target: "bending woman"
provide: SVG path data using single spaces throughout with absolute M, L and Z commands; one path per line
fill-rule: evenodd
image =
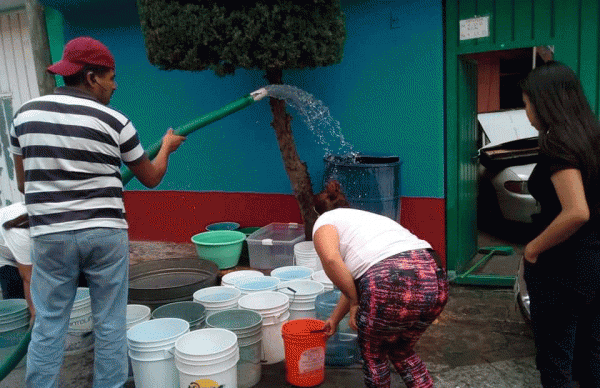
M 528 181 L 529 190 L 542 206 L 538 219 L 542 232 L 524 248 L 524 274 L 530 298 L 531 316 L 537 351 L 537 363 L 543 387 L 572 387 L 577 380 L 581 387 L 600 387 L 600 260 L 600 125 L 590 107 L 578 78 L 570 68 L 559 62 L 551 62 L 533 70 L 521 85 L 527 115 L 531 123 L 539 132 L 540 158 Z
M 369 212 L 350 208 L 338 182 L 330 181 L 322 193 L 315 196 L 315 211 L 320 214 L 314 226 L 313 233 L 314 244 L 326 274 L 341 291 L 342 297 L 323 328 L 329 336 L 334 334 L 340 321 L 349 312 L 349 325 L 357 331 L 361 353 L 364 361 L 363 367 L 366 387 L 390 387 L 389 361 L 396 368 L 408 388 L 433 387 L 433 381 L 424 363 L 414 351 L 415 344 L 427 328 L 440 314 L 447 301 L 448 293 L 447 277 L 429 243 L 418 238 L 390 218 Z

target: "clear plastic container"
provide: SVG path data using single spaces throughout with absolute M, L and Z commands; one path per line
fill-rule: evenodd
M 278 268 L 284 266 L 293 266 L 294 244 L 305 240 L 305 236 L 304 225 L 295 223 L 272 223 L 259 229 L 247 237 L 250 267 L 258 269 L 264 269 L 268 270 Z

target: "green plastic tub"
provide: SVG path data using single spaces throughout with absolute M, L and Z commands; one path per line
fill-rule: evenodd
M 190 240 L 195 244 L 197 253 L 199 258 L 213 261 L 221 269 L 231 268 L 237 266 L 240 258 L 243 242 L 246 238 L 246 234 L 242 232 L 230 230 L 222 230 L 218 231 L 212 231 L 204 232 L 194 235 Z

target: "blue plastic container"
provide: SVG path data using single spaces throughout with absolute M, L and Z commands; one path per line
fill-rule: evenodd
M 331 337 L 327 340 L 326 345 L 325 364 L 329 366 L 348 366 L 354 364 L 359 360 L 360 356 L 356 332 L 351 329 L 348 324 L 348 315 L 338 324 L 338 331 Z M 318 295 L 315 301 L 316 318 L 325 321 L 329 318 L 341 296 L 341 292 L 338 288 Z
M 402 163 L 397 156 L 379 156 L 359 155 L 352 159 L 333 155 L 329 155 L 324 158 L 325 168 L 323 179 L 323 187 L 331 178 L 339 181 L 350 205 L 355 208 L 372 212 L 386 216 L 394 220 L 400 220 L 401 184 L 400 180 L 401 176 L 400 168 Z

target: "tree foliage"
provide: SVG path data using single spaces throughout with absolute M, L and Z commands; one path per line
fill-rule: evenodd
M 230 0 L 138 0 L 138 9 L 148 57 L 151 63 L 163 70 L 186 70 L 193 71 L 212 70 L 219 75 L 233 74 L 237 68 L 264 70 L 267 81 L 272 84 L 283 84 L 283 70 L 311 68 L 335 64 L 342 60 L 345 37 L 345 20 L 339 0 L 261 0 L 250 2 L 238 2 Z M 286 171 L 290 180 L 305 226 L 306 240 L 310 240 L 316 214 L 313 209 L 313 196 L 312 185 L 306 164 L 298 156 L 291 127 L 291 116 L 286 112 L 285 101 L 270 97 L 270 102 L 275 132 Z
M 345 20 L 339 0 L 266 0 L 249 2 L 197 0 L 138 0 L 138 6 L 148 57 L 151 63 L 164 70 L 184 70 L 197 71 L 209 69 L 220 75 L 232 74 L 238 68 L 267 70 L 272 69 L 294 69 L 311 68 L 339 63 L 342 59 L 345 36 Z

